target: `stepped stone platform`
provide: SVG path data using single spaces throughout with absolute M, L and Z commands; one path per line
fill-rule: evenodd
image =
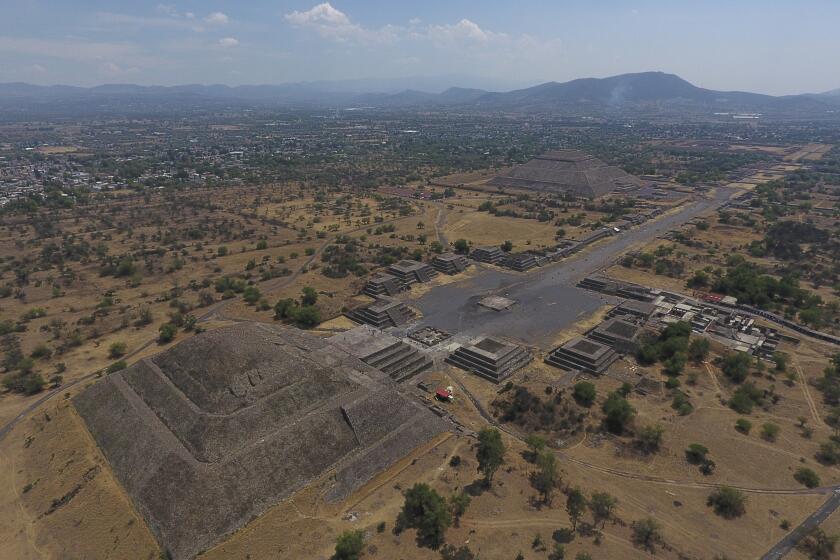
M 373 303 L 347 312 L 345 316 L 358 323 L 367 324 L 379 328 L 384 328 L 401 326 L 412 320 L 417 315 L 409 307 L 402 302 L 386 297 L 377 297 Z
M 361 325 L 350 330 L 331 337 L 330 341 L 368 364 L 388 374 L 394 381 L 402 382 L 431 367 L 434 363 L 423 351 L 383 331 L 367 325 Z
M 650 303 L 656 299 L 657 295 L 649 288 L 617 280 L 603 276 L 594 275 L 585 278 L 578 283 L 578 287 L 589 290 L 608 294 Z
M 638 345 L 637 340 L 642 330 L 640 326 L 631 322 L 618 318 L 612 318 L 601 323 L 592 330 L 587 336 L 592 339 L 603 343 L 622 353 L 631 353 L 635 351 Z
M 571 340 L 555 349 L 545 358 L 545 362 L 556 367 L 569 371 L 582 371 L 594 374 L 603 373 L 619 356 L 610 346 L 588 338 L 579 337 Z
M 407 285 L 398 278 L 392 275 L 385 273 L 378 273 L 370 278 L 363 289 L 363 293 L 372 297 L 385 296 L 394 296 L 409 289 Z
M 147 358 L 94 384 L 72 401 L 121 483 L 164 550 L 176 560 L 191 558 L 227 537 L 265 511 L 329 471 L 335 472 L 326 496 L 333 501 L 344 499 L 383 469 L 446 429 L 447 425 L 414 400 L 403 395 L 390 377 L 327 341 L 296 329 L 252 323 L 242 323 L 195 336 L 158 355 Z
M 632 300 L 626 300 L 610 311 L 610 316 L 620 316 L 626 319 L 645 322 L 650 319 L 656 310 L 656 305 L 647 302 Z
M 415 283 L 423 283 L 431 281 L 439 273 L 428 264 L 411 260 L 402 260 L 392 265 L 387 268 L 387 273 L 394 276 L 407 285 Z
M 505 258 L 505 254 L 499 247 L 493 246 L 487 246 L 483 247 L 479 247 L 473 250 L 470 254 L 470 258 L 476 261 L 491 264 L 498 264 Z
M 441 273 L 452 275 L 462 272 L 468 267 L 469 263 L 467 259 L 462 255 L 451 253 L 446 253 L 444 254 L 438 255 L 432 260 L 431 265 L 434 269 Z
M 591 155 L 577 150 L 564 149 L 546 153 L 491 179 L 487 184 L 498 187 L 515 188 L 555 193 L 570 194 L 581 197 L 592 198 L 603 196 L 615 190 L 624 190 L 641 187 L 643 182 L 615 166 L 611 166 Z
M 505 256 L 501 263 L 506 267 L 519 272 L 524 272 L 538 266 L 537 258 L 532 253 L 512 253 Z
M 471 344 L 460 347 L 447 357 L 445 361 L 460 368 L 471 372 L 497 383 L 507 378 L 517 370 L 531 362 L 532 356 L 526 349 L 498 338 L 492 337 L 485 337 L 474 340 Z

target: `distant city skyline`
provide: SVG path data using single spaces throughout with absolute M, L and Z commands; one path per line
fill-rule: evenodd
M 451 85 L 506 89 L 540 83 L 654 70 L 676 74 L 701 87 L 782 95 L 840 89 L 840 36 L 834 27 L 840 19 L 840 2 L 809 0 L 793 3 L 754 0 L 687 2 L 657 0 L 588 2 L 582 1 L 521 0 L 515 3 L 471 0 L 430 0 L 420 3 L 379 0 L 208 1 L 190 0 L 175 2 L 0 0 L 0 81 L 91 86 L 106 83 L 169 85 L 194 83 L 235 85 L 363 79 L 379 80 L 419 76 L 453 76 Z

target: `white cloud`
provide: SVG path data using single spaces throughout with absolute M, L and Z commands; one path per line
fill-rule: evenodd
M 230 48 L 235 47 L 239 45 L 239 41 L 235 38 L 231 37 L 226 37 L 218 40 L 218 45 L 225 48 Z
M 285 20 L 296 27 L 313 30 L 323 37 L 343 42 L 393 42 L 405 39 L 427 41 L 437 44 L 461 42 L 486 42 L 494 40 L 505 40 L 509 37 L 503 33 L 497 33 L 483 29 L 477 23 L 465 18 L 454 24 L 422 25 L 422 21 L 417 18 L 410 19 L 407 25 L 389 24 L 377 29 L 367 28 L 352 21 L 348 15 L 334 7 L 328 2 L 323 2 L 306 11 L 295 11 L 285 15 Z
M 213 12 L 205 17 L 204 20 L 207 23 L 211 25 L 223 25 L 228 24 L 230 20 L 228 16 L 221 12 Z
M 303 12 L 295 11 L 286 15 L 286 20 L 293 24 L 301 26 L 310 25 L 328 25 L 335 26 L 350 25 L 350 21 L 346 14 L 335 8 L 328 2 L 317 5 L 307 11 Z
M 107 75 L 112 76 L 116 76 L 130 74 L 134 74 L 139 72 L 139 68 L 135 67 L 131 67 L 125 68 L 113 62 L 104 62 L 100 67 L 101 72 Z
M 472 21 L 465 18 L 455 24 L 433 25 L 428 27 L 424 32 L 427 37 L 433 40 L 460 41 L 465 40 L 483 42 L 499 39 L 506 39 L 508 35 L 501 33 L 496 33 L 482 29 L 479 25 Z
M 369 43 L 393 40 L 398 29 L 396 26 L 387 25 L 378 30 L 364 28 L 363 26 L 353 23 L 347 15 L 334 7 L 328 1 L 315 6 L 309 10 L 301 12 L 295 11 L 285 15 L 285 20 L 296 27 L 312 29 L 323 37 L 342 42 L 350 42 Z
M 31 64 L 27 69 L 31 72 L 39 74 L 42 74 L 47 72 L 47 70 L 43 65 L 37 64 Z

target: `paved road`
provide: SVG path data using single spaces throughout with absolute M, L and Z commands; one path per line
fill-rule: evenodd
M 619 303 L 619 299 L 579 289 L 575 286 L 581 279 L 612 263 L 618 256 L 634 245 L 645 242 L 723 204 L 733 192 L 721 187 L 713 198 L 696 200 L 671 214 L 653 220 L 601 242 L 583 252 L 525 275 L 488 267 L 467 280 L 438 287 L 410 302 L 423 313 L 423 324 L 469 336 L 484 334 L 513 337 L 545 349 L 552 345 L 552 334 L 571 325 L 581 317 L 590 314 L 606 303 Z M 509 311 L 498 312 L 478 306 L 478 301 L 490 294 L 507 297 L 517 302 Z
M 840 505 L 840 488 L 834 490 L 828 500 L 815 512 L 803 521 L 800 525 L 781 540 L 764 555 L 760 560 L 779 560 L 794 548 L 801 538 L 808 534 L 811 530 L 817 527 L 835 511 Z

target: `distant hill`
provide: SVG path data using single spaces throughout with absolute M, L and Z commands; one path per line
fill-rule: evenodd
M 88 88 L 65 86 L 37 86 L 21 83 L 0 84 L 0 107 L 14 111 L 24 107 L 34 107 L 44 111 L 55 110 L 54 102 L 63 102 L 69 108 L 91 112 L 103 107 L 115 111 L 124 106 L 138 111 L 147 106 L 165 109 L 170 100 L 173 104 L 170 109 L 186 107 L 193 109 L 230 103 L 323 106 L 367 106 L 387 108 L 456 108 L 464 110 L 519 112 L 555 112 L 592 115 L 617 113 L 686 113 L 741 112 L 775 114 L 807 114 L 822 115 L 837 111 L 840 101 L 840 90 L 823 93 L 779 97 L 739 91 L 717 91 L 698 87 L 675 75 L 662 72 L 644 72 L 601 78 L 584 78 L 561 83 L 549 82 L 526 88 L 503 92 L 457 87 L 434 91 L 412 88 L 394 91 L 386 88 L 408 83 L 439 84 L 440 80 L 422 79 L 368 83 L 369 87 L 380 86 L 384 89 L 365 90 L 365 82 L 361 80 L 340 82 L 307 82 L 272 85 L 229 86 L 221 85 L 142 86 L 131 84 L 109 84 Z

